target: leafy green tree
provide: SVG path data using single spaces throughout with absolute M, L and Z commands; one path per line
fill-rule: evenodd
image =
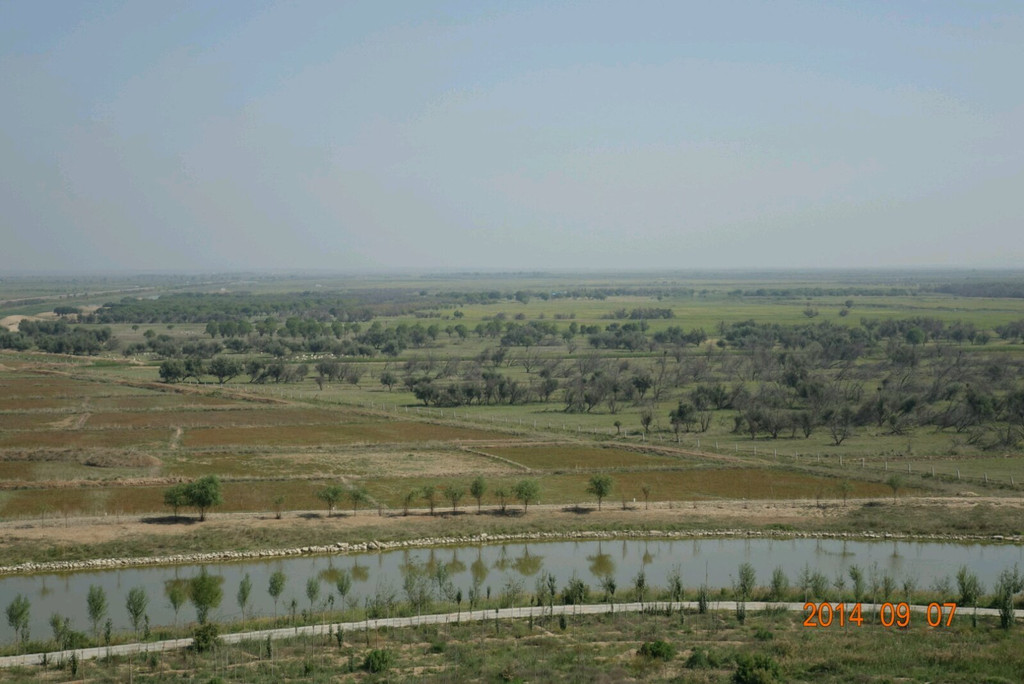
M 180 360 L 173 359 L 162 362 L 158 371 L 161 380 L 167 383 L 177 383 L 185 377 L 185 370 L 184 363 Z
M 444 497 L 448 500 L 452 507 L 452 512 L 456 514 L 458 503 L 464 495 L 464 489 L 450 485 L 444 488 L 443 493 Z
M 504 515 L 507 511 L 508 500 L 511 498 L 511 493 L 507 488 L 502 486 L 497 488 L 494 492 L 494 496 L 498 499 L 500 513 Z
M 403 515 L 408 517 L 412 501 L 419 497 L 421 493 L 419 489 L 411 489 L 403 497 Z
M 533 479 L 525 479 L 516 483 L 513 488 L 513 495 L 524 504 L 524 513 L 527 513 L 529 502 L 538 500 L 539 494 L 539 485 L 537 481 Z
M 219 478 L 215 475 L 207 475 L 187 485 L 188 504 L 198 509 L 200 514 L 200 522 L 205 521 L 205 513 L 210 507 L 222 504 L 221 485 Z
M 218 383 L 222 385 L 239 375 L 243 372 L 243 366 L 239 361 L 221 356 L 213 359 L 210 363 L 208 370 L 209 374 L 213 375 L 218 379 Z
M 421 491 L 421 495 L 427 502 L 429 507 L 430 515 L 433 516 L 437 500 L 437 493 L 436 488 L 432 485 L 425 485 Z
M 31 607 L 30 600 L 19 593 L 6 608 L 6 615 L 9 626 L 14 630 L 16 636 L 20 641 L 23 646 L 27 642 L 29 635 L 30 609 Z
M 358 507 L 360 503 L 365 503 L 370 501 L 370 495 L 364 487 L 358 485 L 349 488 L 347 494 L 349 499 L 352 504 L 353 515 L 357 514 Z
M 886 480 L 886 484 L 892 489 L 894 503 L 897 499 L 898 491 L 903 485 L 903 478 L 897 474 L 893 474 Z
M 196 609 L 197 619 L 200 624 L 206 624 L 210 610 L 219 606 L 223 596 L 223 591 L 221 585 L 222 578 L 208 574 L 204 566 L 198 575 L 192 578 L 189 583 L 189 597 Z
M 670 422 L 676 437 L 676 441 L 679 442 L 679 434 L 680 430 L 689 432 L 696 419 L 697 413 L 696 408 L 691 404 L 683 402 L 679 402 L 678 407 L 669 413 Z
M 149 602 L 149 599 L 144 588 L 140 587 L 133 587 L 128 593 L 126 600 L 126 608 L 132 624 L 136 641 L 138 638 L 139 627 Z
M 638 602 L 643 603 L 647 588 L 646 576 L 645 572 L 642 568 L 639 573 L 634 578 L 633 582 L 635 595 Z
M 641 409 L 640 416 L 640 421 L 645 437 L 649 432 L 654 419 L 653 412 L 649 408 Z
M 926 339 L 926 335 L 922 329 L 918 327 L 914 327 L 906 331 L 905 337 L 906 341 L 913 346 L 921 345 Z
M 965 564 L 957 572 L 956 577 L 959 594 L 959 605 L 968 606 L 976 605 L 983 592 L 982 586 L 976 574 L 970 571 Z
M 748 600 L 752 595 L 756 582 L 756 575 L 754 567 L 750 563 L 744 562 L 739 566 L 737 582 L 735 588 L 742 601 Z
M 317 492 L 316 496 L 327 504 L 328 508 L 328 516 L 330 518 L 337 503 L 345 495 L 346 491 L 343 487 L 336 485 L 330 485 Z
M 600 511 L 603 499 L 611 494 L 613 487 L 613 482 L 610 476 L 602 474 L 595 474 L 590 479 L 586 491 L 597 498 Z
M 1024 588 L 1024 580 L 1016 567 L 1012 570 L 1004 568 L 999 577 L 995 589 L 997 608 L 999 612 L 1001 627 L 1005 630 L 1009 630 L 1015 622 L 1014 596 Z
M 306 596 L 310 604 L 310 616 L 313 617 L 314 611 L 315 603 L 319 596 L 320 590 L 320 582 L 318 577 L 311 577 L 307 579 L 306 590 Z
M 271 575 L 269 581 L 268 592 L 274 601 L 275 619 L 277 612 L 277 604 L 285 586 L 286 580 L 286 576 L 283 571 L 278 570 Z
M 478 515 L 481 511 L 482 503 L 482 499 L 487 490 L 486 484 L 484 478 L 481 476 L 477 476 L 472 482 L 470 486 L 470 493 L 477 502 L 478 504 Z
M 189 505 L 188 487 L 188 483 L 179 483 L 165 490 L 163 500 L 165 504 L 173 509 L 175 519 L 179 518 L 179 509 L 184 506 Z
M 90 585 L 87 595 L 87 610 L 95 638 L 99 640 L 99 623 L 106 616 L 108 604 L 105 591 L 101 586 L 95 585 Z

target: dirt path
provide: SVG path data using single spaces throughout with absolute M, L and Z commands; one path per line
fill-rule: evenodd
M 498 520 L 506 528 L 521 523 L 524 531 L 530 530 L 531 523 L 540 517 L 550 527 L 570 530 L 578 526 L 610 529 L 653 528 L 660 524 L 699 523 L 713 519 L 717 526 L 727 525 L 736 529 L 757 528 L 768 524 L 799 525 L 799 529 L 806 529 L 809 522 L 820 522 L 822 529 L 827 529 L 829 522 L 845 516 L 855 507 L 870 500 L 850 500 L 845 506 L 841 500 L 805 501 L 754 501 L 732 500 L 656 503 L 648 510 L 635 503 L 628 511 L 608 505 L 599 513 L 595 507 L 574 510 L 560 504 L 531 506 L 526 517 L 476 516 L 476 505 L 462 505 L 459 515 L 452 517 L 439 507 L 437 516 L 430 516 L 426 509 L 411 510 L 409 517 L 393 512 L 380 516 L 377 510 L 362 508 L 356 516 L 349 512 L 326 518 L 323 510 L 287 511 L 279 521 L 272 512 L 212 513 L 202 525 L 203 531 L 242 535 L 261 530 L 307 530 L 317 525 L 343 541 L 348 535 L 371 526 L 381 537 L 392 532 L 397 536 L 435 536 L 462 522 L 480 523 L 481 529 Z M 142 521 L 153 517 L 149 515 L 57 518 L 41 522 L 37 519 L 0 522 L 0 545 L 16 542 L 36 542 L 53 546 L 104 543 L 139 535 L 167 537 L 192 535 L 200 528 L 195 524 L 157 524 Z M 966 512 L 980 505 L 1011 508 L 1024 514 L 1024 501 L 997 497 L 951 498 L 921 497 L 908 501 L 913 504 L 941 505 L 951 512 Z

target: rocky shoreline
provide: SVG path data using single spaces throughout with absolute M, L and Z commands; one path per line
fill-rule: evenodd
M 491 534 L 486 533 L 457 537 L 431 537 L 400 541 L 339 542 L 334 544 L 277 549 L 180 554 L 165 556 L 109 558 L 69 561 L 28 562 L 16 565 L 0 566 L 0 575 L 59 573 L 118 568 L 231 562 L 301 556 L 330 555 L 415 548 L 466 546 L 512 542 L 575 540 L 635 539 L 766 538 L 790 539 L 813 538 L 859 541 L 877 541 L 881 540 L 959 543 L 977 543 L 982 542 L 1024 544 L 1024 535 L 921 535 L 866 532 L 799 532 L 779 530 L 759 530 L 733 529 L 728 530 L 690 530 L 680 532 L 652 530 L 550 532 Z

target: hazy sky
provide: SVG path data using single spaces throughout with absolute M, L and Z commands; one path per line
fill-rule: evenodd
M 0 0 L 0 272 L 16 270 L 483 269 L 951 266 L 1020 266 L 1024 261 L 1024 2 L 428 2 L 233 2 Z

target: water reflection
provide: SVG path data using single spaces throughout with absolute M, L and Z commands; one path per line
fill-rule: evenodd
M 369 567 L 360 565 L 358 561 L 358 557 L 357 556 L 350 570 L 352 579 L 359 582 L 367 582 L 369 578 Z
M 510 562 L 508 554 L 507 546 L 502 545 L 499 552 L 497 560 L 494 562 L 493 567 L 500 571 L 505 572 L 509 566 Z
M 599 541 L 596 555 L 594 554 L 586 557 L 589 562 L 589 572 L 596 578 L 600 579 L 614 575 L 616 569 L 616 565 L 610 554 L 603 553 L 602 547 Z
M 706 581 L 713 588 L 729 584 L 741 563 L 750 562 L 762 586 L 778 567 L 792 586 L 799 586 L 803 577 L 830 587 L 853 587 L 852 566 L 862 569 L 864 590 L 876 596 L 888 591 L 895 597 L 913 586 L 922 589 L 954 583 L 958 568 L 967 566 L 990 589 L 1001 571 L 1024 563 L 1024 546 L 981 546 L 889 541 L 874 543 L 840 540 L 699 539 L 682 541 L 635 540 L 513 544 L 467 548 L 413 549 L 348 556 L 292 558 L 207 566 L 218 577 L 225 597 L 234 597 L 245 574 L 250 574 L 253 588 L 248 617 L 288 612 L 292 597 L 302 598 L 307 578 L 317 578 L 327 585 L 322 602 L 330 595 L 343 599 L 335 606 L 375 604 L 384 614 L 392 609 L 387 598 L 396 593 L 403 601 L 403 582 L 409 566 L 421 567 L 435 601 L 460 592 L 466 598 L 484 595 L 489 587 L 499 594 L 513 581 L 532 589 L 538 578 L 553 577 L 557 587 L 565 587 L 575 573 L 590 583 L 592 592 L 616 586 L 621 597 L 642 570 L 649 587 L 668 588 L 673 566 L 684 568 L 686 589 L 691 591 Z M 88 626 L 85 596 L 90 585 L 101 585 L 108 594 L 109 613 L 116 629 L 131 628 L 124 601 L 128 589 L 140 585 L 154 598 L 148 609 L 153 627 L 195 619 L 188 607 L 188 582 L 201 568 L 172 566 L 52 575 L 0 577 L 0 596 L 32 596 L 32 634 L 49 634 L 48 618 L 55 613 L 69 618 L 75 630 Z M 286 575 L 286 584 L 276 603 L 268 592 L 271 574 L 278 571 Z
M 478 585 L 482 585 L 489 575 L 490 570 L 487 564 L 483 559 L 482 548 L 478 549 L 477 558 L 470 566 L 470 571 L 474 582 Z
M 543 564 L 544 557 L 539 555 L 531 554 L 528 546 L 524 546 L 524 550 L 523 555 L 515 559 L 512 565 L 513 569 L 522 576 L 529 577 L 537 574 L 540 570 Z

